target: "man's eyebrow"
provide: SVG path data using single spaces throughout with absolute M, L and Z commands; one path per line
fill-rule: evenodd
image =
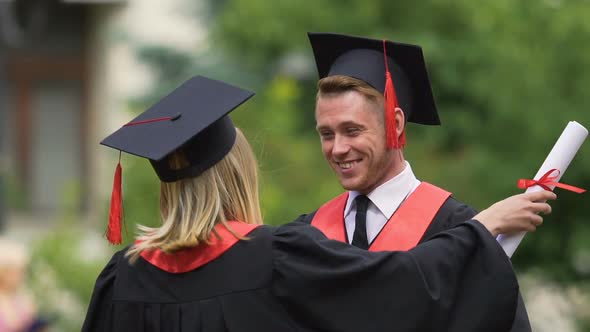
M 362 126 L 361 124 L 355 121 L 351 120 L 343 122 L 338 126 Z
M 351 126 L 364 127 L 363 125 L 359 123 L 352 120 L 350 120 L 340 123 L 339 123 L 337 127 L 346 127 Z M 316 131 L 318 131 L 326 129 L 331 129 L 329 128 L 331 127 L 323 125 L 325 126 L 316 126 Z

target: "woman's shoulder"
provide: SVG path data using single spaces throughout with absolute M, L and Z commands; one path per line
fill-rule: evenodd
M 112 256 L 103 269 L 98 278 L 98 280 L 108 280 L 112 281 L 115 277 L 121 263 L 126 260 L 125 256 L 126 252 L 130 249 L 131 246 L 127 246 L 115 252 L 114 252 Z

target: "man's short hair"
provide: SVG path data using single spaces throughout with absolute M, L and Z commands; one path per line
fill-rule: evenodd
M 379 105 L 383 105 L 384 99 L 383 94 L 382 94 L 367 83 L 361 80 L 352 77 L 340 75 L 336 75 L 323 78 L 318 81 L 318 94 L 317 92 L 316 100 L 325 94 L 338 94 L 350 91 L 356 91 L 363 95 L 368 100 Z

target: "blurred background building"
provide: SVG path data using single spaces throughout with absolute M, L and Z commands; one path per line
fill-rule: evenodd
M 76 202 L 69 202 L 79 213 L 81 223 L 96 219 L 107 194 L 114 165 L 108 168 L 106 155 L 113 152 L 99 147 L 98 141 L 131 115 L 127 112 L 129 99 L 142 93 L 153 84 L 149 69 L 137 61 L 134 52 L 134 44 L 145 43 L 179 48 L 196 47 L 202 33 L 192 17 L 186 17 L 176 1 L 56 0 L 0 1 L 0 150 L 4 191 L 10 204 L 3 203 L 4 227 L 9 232 L 44 229 L 51 226 L 67 198 L 76 197 Z

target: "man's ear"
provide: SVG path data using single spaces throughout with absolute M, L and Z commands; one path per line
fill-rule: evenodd
M 401 108 L 397 107 L 395 109 L 396 131 L 396 132 L 398 139 L 399 139 L 403 132 L 405 128 L 405 116 Z

